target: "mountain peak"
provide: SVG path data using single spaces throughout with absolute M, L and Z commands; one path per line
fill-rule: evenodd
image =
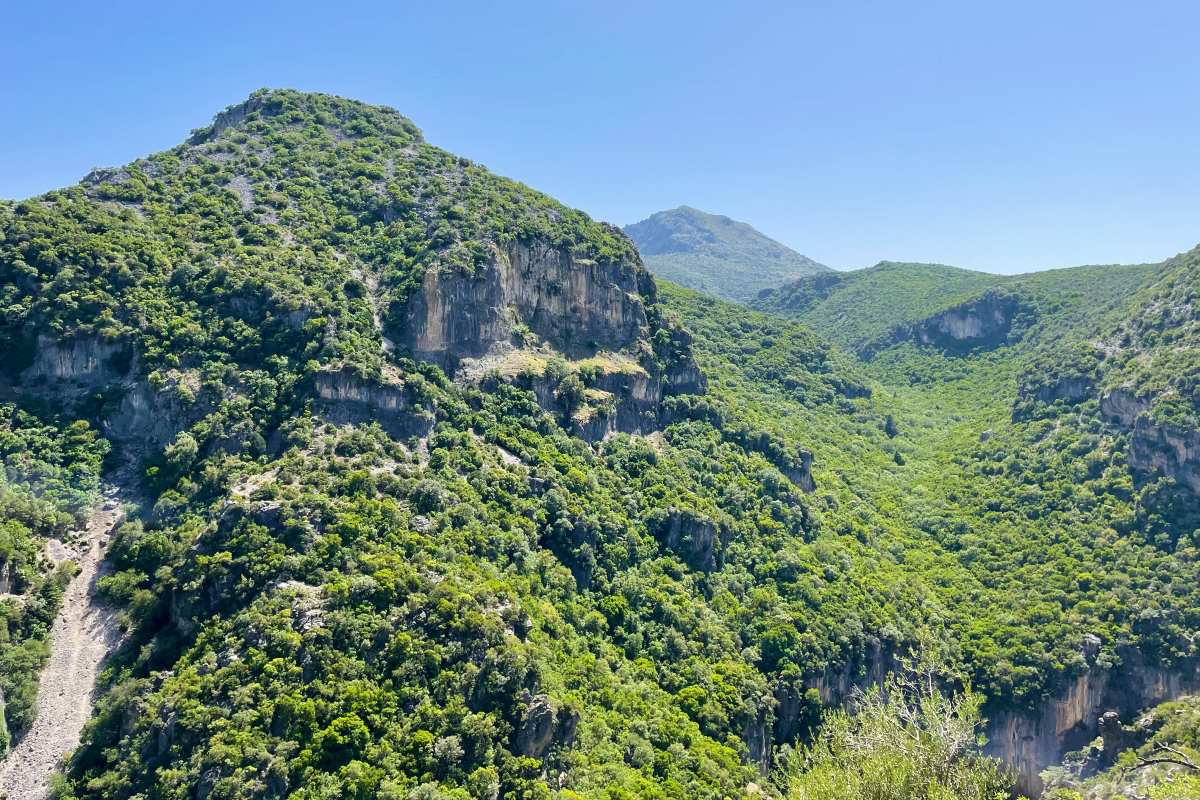
M 363 135 L 368 133 L 400 135 L 423 141 L 422 133 L 413 122 L 391 107 L 375 105 L 330 94 L 295 90 L 262 88 L 253 92 L 244 100 L 229 106 L 217 114 L 210 125 L 193 131 L 187 141 L 188 145 L 199 145 L 219 139 L 227 130 L 244 128 L 247 123 L 288 114 L 296 115 L 298 119 L 314 119 L 325 127 L 339 130 L 345 135 Z
M 659 276 L 686 286 L 740 302 L 747 302 L 762 290 L 776 287 L 788 281 L 828 270 L 825 266 L 766 236 L 747 223 L 685 205 L 658 212 L 644 220 L 625 227 L 624 232 L 634 241 L 651 271 Z

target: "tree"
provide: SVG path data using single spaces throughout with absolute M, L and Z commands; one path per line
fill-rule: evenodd
M 837 709 L 827 714 L 814 745 L 791 756 L 783 767 L 782 781 L 788 800 L 842 800 L 849 797 L 864 800 L 1001 800 L 1008 797 L 1013 781 L 997 761 L 980 755 L 977 748 L 982 698 L 969 689 L 945 695 L 940 688 L 946 675 L 937 663 L 906 664 L 903 671 L 888 678 L 883 685 L 855 695 L 853 713 Z

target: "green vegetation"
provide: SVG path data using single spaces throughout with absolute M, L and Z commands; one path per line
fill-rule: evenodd
M 1078 409 L 1030 422 L 1012 418 L 1024 350 L 1019 343 L 963 358 L 905 342 L 854 368 L 839 364 L 836 352 L 829 353 L 828 372 L 851 381 L 843 391 L 858 396 L 864 383 L 874 389 L 870 399 L 839 400 L 839 415 L 803 399 L 821 390 L 768 379 L 760 363 L 773 349 L 747 352 L 751 343 L 796 341 L 812 335 L 799 326 L 666 286 L 661 293 L 696 335 L 699 361 L 710 376 L 709 399 L 739 409 L 753 426 L 789 441 L 802 441 L 814 453 L 817 517 L 853 561 L 867 560 L 877 572 L 866 593 L 911 591 L 911 599 L 951 629 L 972 683 L 983 695 L 1006 704 L 1036 704 L 1062 680 L 1089 667 L 1081 653 L 1084 634 L 1099 635 L 1105 645 L 1101 663 L 1117 662 L 1117 650 L 1135 644 L 1168 659 L 1189 655 L 1186 638 L 1197 625 L 1197 533 L 1181 519 L 1165 518 L 1144 502 L 1153 485 L 1138 490 L 1123 458 L 1124 437 L 1099 420 L 1095 398 Z M 864 610 L 874 604 L 871 596 L 853 600 Z M 876 619 L 866 626 L 877 631 L 884 620 Z
M 857 352 L 906 323 L 914 322 L 980 294 L 983 289 L 995 285 L 996 276 L 941 265 L 882 262 L 872 268 L 846 273 L 822 274 L 800 279 L 762 296 L 753 304 L 756 308 L 800 319 L 833 341 Z
M 1001 800 L 1010 796 L 1011 780 L 994 761 L 978 755 L 981 698 L 968 691 L 959 695 L 944 695 L 942 687 L 946 676 L 936 663 L 906 664 L 903 672 L 853 698 L 854 714 L 839 710 L 827 714 L 814 744 L 789 758 L 784 766 L 786 795 L 790 800 L 841 800 L 845 798 L 871 798 L 881 800 Z
M 1161 419 L 1186 430 L 1193 412 L 1194 258 L 1147 267 L 1092 267 L 1008 278 L 909 264 L 814 278 L 764 299 L 772 315 L 647 279 L 627 238 L 540 194 L 423 142 L 414 126 L 393 111 L 316 94 L 259 92 L 178 147 L 28 202 L 0 205 L 0 346 L 7 354 L 0 386 L 21 404 L 4 411 L 5 519 L 24 603 L 3 600 L 11 620 L 0 672 L 13 731 L 27 723 L 30 680 L 44 655 L 45 628 L 24 617 L 41 591 L 52 616 L 55 580 L 35 565 L 40 540 L 78 522 L 92 501 L 109 434 L 116 464 L 136 465 L 147 505 L 117 530 L 100 590 L 121 607 L 128 640 L 105 672 L 99 707 L 58 791 L 63 798 L 677 798 L 878 796 L 995 798 L 1009 780 L 975 748 L 980 711 L 1038 708 L 1075 676 L 1117 664 L 1130 653 L 1167 668 L 1191 660 L 1200 619 L 1199 534 L 1181 478 L 1132 467 L 1132 432 L 1101 413 L 1101 389 L 1133 382 Z M 646 317 L 629 352 L 572 361 L 548 349 L 504 350 L 477 382 L 458 381 L 383 339 L 405 324 L 404 306 L 430 270 L 463 277 L 487 272 L 498 246 L 538 241 L 570 254 L 580 270 L 603 264 L 633 276 Z M 617 434 L 590 445 L 562 427 L 612 395 L 599 380 L 646 380 L 644 367 L 692 350 L 709 390 L 645 401 L 640 435 Z M 1001 311 L 1002 327 L 956 348 L 930 335 L 936 316 Z M 895 675 L 885 693 L 868 689 L 915 651 L 937 647 L 946 661 L 935 691 Z M 1062 364 L 1084 389 L 1069 392 L 1047 366 Z M 835 709 L 862 689 L 857 718 Z
M 1088 749 L 1068 756 L 1066 769 L 1051 770 L 1047 800 L 1106 800 L 1134 796 L 1146 797 L 1150 800 L 1194 800 L 1200 796 L 1200 698 L 1190 696 L 1162 704 L 1122 731 L 1124 750 L 1110 754 L 1114 763 L 1098 773 L 1087 768 L 1089 760 L 1106 751 L 1104 743 L 1098 740 Z
M 0 747 L 6 750 L 13 736 L 20 736 L 31 723 L 38 682 L 38 674 L 48 655 L 46 639 L 60 604 L 63 587 L 72 575 L 70 564 L 54 569 L 42 554 L 47 538 L 62 539 L 85 521 L 99 490 L 100 466 L 108 446 L 81 420 L 61 429 L 44 423 L 9 404 L 0 405 L 0 605 L 0 688 L 4 703 L 0 717 Z
M 745 303 L 754 299 L 760 292 L 774 288 L 802 276 L 831 273 L 829 268 L 778 243 L 746 224 L 720 215 L 709 214 L 687 206 L 659 212 L 640 222 L 626 226 L 623 230 L 637 246 L 646 265 L 657 277 L 729 300 Z
M 569 249 L 580 261 L 637 260 L 628 239 L 544 197 L 422 143 L 411 125 L 393 112 L 326 97 L 270 91 L 228 111 L 186 145 L 4 211 L 5 347 L 23 356 L 8 365 L 7 379 L 48 414 L 104 419 L 127 461 L 141 461 L 152 505 L 118 530 L 101 590 L 123 606 L 129 641 L 108 669 L 100 707 L 61 791 L 63 797 L 187 796 L 198 787 L 209 797 L 721 797 L 739 795 L 757 774 L 742 730 L 771 725 L 773 690 L 866 647 L 867 627 L 857 608 L 876 572 L 869 559 L 853 565 L 819 533 L 803 493 L 808 457 L 800 445 L 756 430 L 738 409 L 683 395 L 665 404 L 672 423 L 654 437 L 617 436 L 594 448 L 565 434 L 529 393 L 488 378 L 485 390 L 452 384 L 438 367 L 385 351 L 373 310 L 389 324 L 426 269 L 472 271 L 491 245 L 528 238 Z M 379 386 L 400 386 L 433 427 L 425 435 L 392 437 L 375 424 L 332 426 L 314 399 L 314 382 L 335 370 Z M 795 334 L 762 363 L 763 371 L 812 389 L 811 405 L 836 409 L 864 388 L 833 371 L 834 357 L 810 334 Z M 655 352 L 674 335 L 647 283 L 644 298 Z M 46 350 L 56 340 L 105 357 L 93 361 Z M 156 410 L 137 412 L 138 380 L 149 388 Z M 74 363 L 74 377 L 56 379 L 47 361 Z M 891 618 L 882 598 L 871 598 L 871 615 Z

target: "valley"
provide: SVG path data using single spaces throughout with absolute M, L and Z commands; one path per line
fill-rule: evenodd
M 912 767 L 913 784 L 982 799 L 1006 792 L 1070 799 L 1085 778 L 1050 774 L 1101 735 L 1101 715 L 1114 710 L 1124 724 L 1200 690 L 1200 488 L 1200 258 L 1194 250 L 1160 264 L 1082 267 L 1007 277 L 911 262 L 836 273 L 729 219 L 678 208 L 668 250 L 702 257 L 667 265 L 723 299 L 669 282 L 620 230 L 431 144 L 397 111 L 325 95 L 264 89 L 223 112 L 179 146 L 28 201 L 0 203 L 1 567 L 16 578 L 1 601 L 0 660 L 11 798 L 33 796 L 91 715 L 54 785 L 57 798 L 623 798 L 838 797 L 865 784 L 867 769 L 904 770 L 930 756 L 899 747 L 857 751 L 874 730 L 839 713 L 882 685 L 928 675 L 921 713 L 876 702 L 881 727 L 910 714 L 959 735 L 935 779 Z M 42 555 L 46 543 L 83 524 L 101 501 L 102 479 L 134 464 L 137 504 L 120 524 L 110 508 L 87 529 L 112 536 L 103 570 L 90 549 L 78 577 Z M 114 615 L 69 649 L 59 619 L 83 624 L 93 573 L 97 599 Z M 79 680 L 56 695 L 63 660 L 75 659 Z M 58 696 L 72 701 L 72 724 L 53 722 Z M 772 285 L 750 292 L 738 268 Z M 1185 748 L 1190 733 L 1157 726 Z

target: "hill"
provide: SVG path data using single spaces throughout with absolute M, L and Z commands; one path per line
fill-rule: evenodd
M 761 291 L 773 288 L 797 277 L 829 272 L 829 268 L 778 243 L 746 224 L 720 215 L 709 214 L 687 206 L 659 212 L 640 222 L 626 226 L 623 230 L 637 246 L 647 267 L 658 277 L 737 302 L 748 302 Z
M 1012 326 L 1028 325 L 1032 320 L 1017 318 L 1032 305 L 1057 305 L 1067 303 L 1094 311 L 1092 303 L 1111 304 L 1114 298 L 1127 296 L 1156 269 L 1152 264 L 1129 267 L 1084 267 L 1011 276 L 996 275 L 935 264 L 883 262 L 868 269 L 806 277 L 762 294 L 752 303 L 754 307 L 801 320 L 837 343 L 867 357 L 905 337 L 924 337 L 928 342 L 937 341 L 943 346 L 968 348 L 995 343 L 1009 336 Z
M 827 296 L 797 303 L 794 320 L 652 280 L 627 236 L 538 192 L 429 144 L 397 111 L 328 96 L 281 90 L 256 92 L 172 149 L 23 202 L 0 204 L 0 505 L 0 684 L 10 739 L 20 740 L 37 712 L 37 676 L 73 570 L 38 556 L 76 538 L 107 481 L 134 501 L 112 538 L 97 593 L 120 612 L 125 638 L 98 681 L 96 711 L 54 792 L 62 798 L 647 798 L 808 797 L 816 786 L 864 786 L 862 767 L 909 770 L 922 751 L 854 750 L 875 734 L 837 712 L 858 691 L 906 677 L 914 654 L 937 659 L 922 710 L 964 735 L 932 786 L 966 797 L 959 773 L 989 793 L 1012 782 L 973 745 L 980 702 L 991 752 L 1016 769 L 1023 790 L 1039 791 L 1038 772 L 1095 737 L 1102 706 L 1141 710 L 1200 686 L 1200 581 L 1190 438 L 1195 433 L 1196 254 L 1142 267 L 1096 267 L 1000 279 L 909 265 L 830 283 Z M 878 726 L 907 732 L 908 711 L 884 708 Z M 865 323 L 830 312 L 859 306 Z
M 1014 580 L 1007 591 L 1026 597 L 979 613 L 1001 615 L 977 626 L 981 646 L 1006 648 L 1046 624 L 1008 626 L 1016 606 L 1048 600 L 1035 587 L 1077 582 L 1105 564 L 1123 563 L 1121 588 L 1111 585 L 1089 600 L 1059 595 L 1076 634 L 1066 636 L 1085 662 L 1064 672 L 1039 718 L 994 708 L 989 715 L 989 748 L 1020 768 L 1027 792 L 1040 789 L 1036 773 L 1098 734 L 1101 713 L 1114 707 L 1131 716 L 1197 683 L 1196 654 L 1189 638 L 1195 622 L 1186 604 L 1164 614 L 1180 627 L 1156 644 L 1134 645 L 1134 619 L 1110 629 L 1091 614 L 1102 593 L 1125 591 L 1135 573 L 1154 583 L 1185 562 L 1200 532 L 1195 366 L 1196 251 L 1157 265 L 1085 267 L 1003 278 L 921 265 L 882 265 L 823 287 L 810 278 L 763 298 L 762 304 L 804 321 L 856 353 L 865 372 L 879 382 L 876 393 L 896 399 L 892 420 L 906 473 L 896 506 L 913 527 L 934 533 L 989 588 Z M 1131 603 L 1143 618 L 1163 613 L 1161 599 L 1145 596 Z M 1099 678 L 1108 687 L 1082 704 L 1070 697 Z M 1017 664 L 1025 658 L 1011 651 L 983 658 L 983 662 Z M 1175 682 L 1171 691 L 1147 690 L 1146 680 Z M 1075 564 L 1057 560 L 1065 545 Z M 1111 642 L 1112 656 L 1099 655 Z M 990 680 L 977 674 L 977 687 Z M 819 464 L 821 447 L 812 443 Z
M 818 527 L 810 509 L 810 455 L 801 445 L 752 428 L 737 408 L 706 401 L 689 335 L 672 320 L 629 240 L 616 230 L 425 142 L 414 125 L 394 111 L 328 96 L 265 90 L 228 109 L 178 147 L 116 169 L 96 170 L 76 186 L 0 207 L 6 433 L 4 569 L 15 575 L 6 608 L 5 717 L 15 738 L 28 731 L 45 635 L 63 584 L 35 555 L 97 503 L 101 457 L 111 448 L 102 473 L 142 500 L 115 533 L 99 593 L 121 609 L 127 636 L 105 675 L 95 716 L 58 792 L 65 797 L 171 796 L 254 797 L 545 796 L 720 797 L 743 793 L 773 749 L 773 677 L 818 670 L 854 631 L 801 599 L 844 591 L 807 551 Z M 804 334 L 784 363 L 830 410 L 864 388 L 829 368 L 828 346 Z M 738 601 L 727 586 L 770 579 L 769 551 L 794 547 L 813 580 Z M 820 647 L 747 645 L 791 615 Z

